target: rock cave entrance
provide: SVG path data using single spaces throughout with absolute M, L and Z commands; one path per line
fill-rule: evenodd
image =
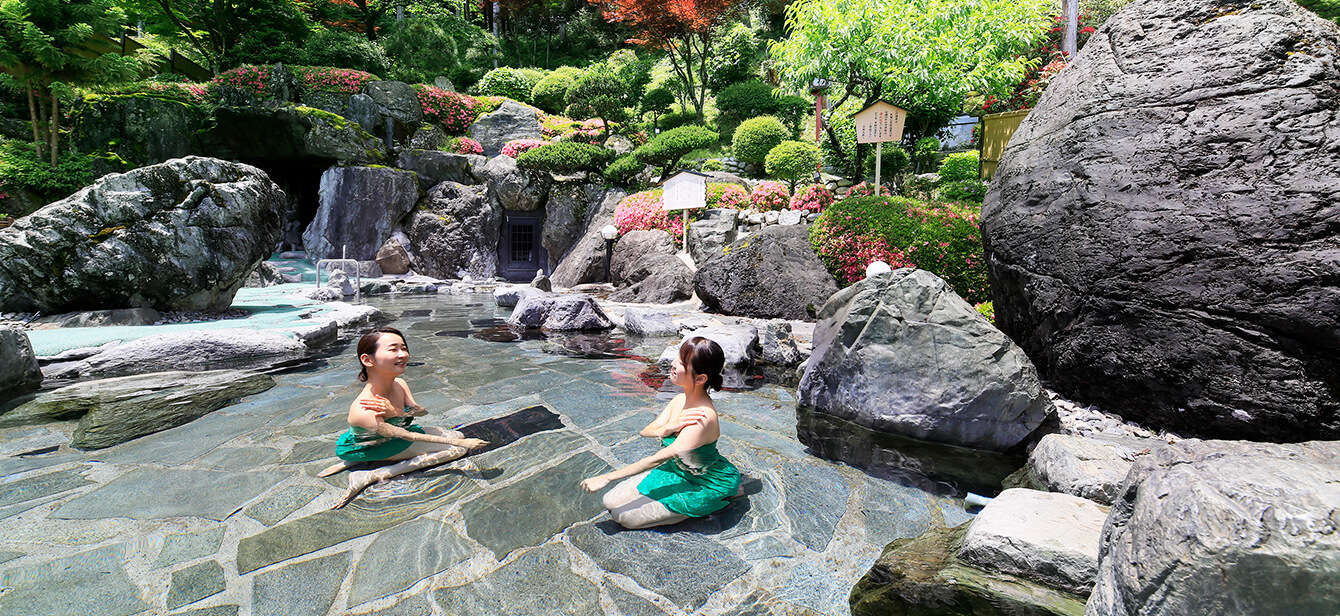
M 290 159 L 286 160 L 267 159 L 263 160 L 243 160 L 242 162 L 261 168 L 283 190 L 287 198 L 282 235 L 278 247 L 278 251 L 303 250 L 302 234 L 315 218 L 319 203 L 319 189 L 321 176 L 334 162 L 327 160 L 314 160 Z

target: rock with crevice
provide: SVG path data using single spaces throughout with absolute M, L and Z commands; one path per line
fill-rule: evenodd
M 493 112 L 482 115 L 469 128 L 469 136 L 481 144 L 485 156 L 494 157 L 498 156 L 507 142 L 518 139 L 539 139 L 543 137 L 536 109 L 511 100 L 506 100 Z
M 544 203 L 553 180 L 549 173 L 534 170 L 518 168 L 514 159 L 504 155 L 495 155 L 481 165 L 476 165 L 469 168 L 470 174 L 480 183 L 487 184 L 490 190 L 490 196 L 502 209 L 520 211 L 533 211 L 539 209 Z
M 395 226 L 418 202 L 419 190 L 414 172 L 384 167 L 334 167 L 321 174 L 318 209 L 312 222 L 303 233 L 304 250 L 310 260 L 343 258 L 359 260 L 372 260 Z
M 810 243 L 808 229 L 801 227 L 772 227 L 731 244 L 728 252 L 700 264 L 694 278 L 695 291 L 707 309 L 728 315 L 813 321 L 822 305 L 838 290 L 836 282 L 820 260 Z
M 592 297 L 584 294 L 560 295 L 540 292 L 540 294 L 527 294 L 520 298 L 508 320 L 508 324 L 514 327 L 531 328 L 541 328 L 553 331 L 571 331 L 606 330 L 614 327 L 613 323 Z
M 1117 496 L 1121 485 L 1137 456 L 1145 455 L 1153 448 L 1163 445 L 1164 441 L 1114 434 L 1097 433 L 1083 437 L 1063 434 L 1048 434 L 1041 439 L 1029 454 L 1028 463 L 1006 487 L 1013 485 L 1069 494 L 1110 506 Z
M 641 257 L 628 270 L 629 276 L 626 282 L 632 282 L 631 286 L 622 289 L 609 296 L 610 301 L 634 303 L 669 304 L 687 300 L 693 296 L 693 271 L 678 256 L 671 254 L 649 254 Z
M 628 194 L 621 189 L 613 188 L 603 192 L 591 195 L 590 204 L 586 218 L 585 230 L 575 244 L 553 270 L 551 274 L 551 280 L 556 286 L 572 288 L 580 284 L 595 282 L 603 279 L 605 248 L 605 241 L 601 233 L 602 228 L 613 223 L 613 216 L 618 204 Z
M 1101 406 L 1139 424 L 1192 436 L 1282 441 L 1340 437 L 1340 287 L 1335 274 L 1340 265 L 1340 210 L 1335 207 L 1340 181 L 1340 110 L 1336 105 L 1340 34 L 1335 25 L 1289 1 L 1139 0 L 1127 5 L 1094 34 L 1075 60 L 1052 80 L 1040 101 L 1012 136 L 984 202 L 981 220 L 997 324 L 1026 350 L 1052 388 L 1074 401 Z
M 610 282 L 617 284 L 629 284 L 638 282 L 641 278 L 633 279 L 630 271 L 637 262 L 644 257 L 652 255 L 674 255 L 676 251 L 674 240 L 667 231 L 658 230 L 640 230 L 630 231 L 619 237 L 611 252 L 610 269 Z
M 491 279 L 498 271 L 497 247 L 502 224 L 502 210 L 490 197 L 490 189 L 486 186 L 468 186 L 447 180 L 433 187 L 418 209 L 411 215 L 405 229 L 416 268 L 420 274 L 442 278 L 459 278 L 468 275 L 476 279 Z
M 19 395 L 38 389 L 43 379 L 43 375 L 27 334 L 20 328 L 9 326 L 0 327 L 0 402 Z

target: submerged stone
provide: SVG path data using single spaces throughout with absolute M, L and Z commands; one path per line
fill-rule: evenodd
M 627 531 L 610 520 L 598 524 L 588 523 L 573 528 L 568 535 L 574 546 L 586 553 L 604 570 L 628 576 L 641 586 L 667 598 L 687 611 L 694 611 L 706 603 L 710 596 L 749 570 L 750 566 L 721 544 L 695 532 L 677 532 L 674 526 L 648 531 Z
M 611 467 L 592 453 L 584 452 L 575 455 L 559 464 L 508 486 L 487 493 L 461 506 L 469 536 L 491 551 L 499 561 L 515 549 L 538 545 L 572 525 L 592 518 L 603 510 L 600 495 L 587 493 L 578 486 L 582 480 L 608 471 Z M 546 503 L 538 508 L 535 503 Z
M 248 516 L 268 526 L 272 526 L 326 491 L 321 488 L 313 486 L 289 486 L 251 506 L 244 512 Z
M 104 547 L 46 563 L 13 569 L 0 575 L 0 586 L 6 587 L 6 592 L 0 593 L 0 613 L 30 616 L 128 616 L 151 608 L 141 598 L 139 589 L 132 583 L 123 567 L 124 558 L 121 544 Z
M 480 580 L 469 584 L 438 589 L 433 596 L 450 614 L 487 614 L 495 616 L 529 616 L 533 614 L 563 614 L 573 616 L 601 616 L 605 612 L 601 609 L 598 589 L 592 582 L 574 573 L 567 553 L 562 544 L 550 544 L 529 551 Z
M 351 607 L 408 589 L 420 580 L 436 574 L 473 556 L 474 547 L 449 526 L 437 520 L 417 519 L 381 533 L 364 551 L 353 574 L 347 605 Z
M 95 483 L 83 477 L 82 472 L 78 470 L 60 471 L 0 484 L 0 506 L 29 501 Z
M 166 603 L 168 609 L 175 609 L 221 592 L 226 589 L 223 568 L 216 560 L 209 560 L 173 573 L 171 585 L 167 596 Z
M 341 552 L 327 556 L 293 564 L 257 575 L 254 579 L 253 598 L 253 613 L 257 616 L 321 616 L 328 612 L 350 565 L 350 552 Z
M 226 527 L 221 526 L 196 533 L 183 533 L 166 535 L 164 544 L 154 565 L 154 569 L 168 567 L 190 560 L 217 553 L 226 531 Z
M 58 519 L 97 519 L 117 517 L 127 517 L 139 520 L 192 516 L 221 521 L 267 489 L 283 480 L 284 476 L 272 473 L 235 473 L 200 470 L 157 468 L 133 470 L 101 487 L 67 502 L 49 516 Z

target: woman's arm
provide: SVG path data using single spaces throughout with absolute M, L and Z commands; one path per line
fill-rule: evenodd
M 588 492 L 595 492 L 605 487 L 611 482 L 630 477 L 655 468 L 683 451 L 689 451 L 705 444 L 706 429 L 705 425 L 695 423 L 683 428 L 674 442 L 655 453 L 640 460 L 613 471 L 587 479 L 581 482 L 580 486 Z
M 375 432 L 381 436 L 405 440 L 453 445 L 473 449 L 486 445 L 487 441 L 470 438 L 462 439 L 414 432 L 385 422 L 384 417 L 394 410 L 392 403 L 384 397 L 376 396 L 356 400 L 350 413 L 349 423 Z
M 413 417 L 419 417 L 426 416 L 427 412 L 425 408 L 417 404 L 410 391 L 406 381 L 402 378 L 398 378 L 394 381 L 400 388 L 404 395 L 405 399 L 405 407 L 409 410 L 407 414 Z

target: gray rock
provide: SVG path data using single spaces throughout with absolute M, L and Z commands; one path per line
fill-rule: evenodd
M 414 173 L 385 167 L 334 167 L 321 174 L 318 209 L 312 222 L 303 233 L 304 249 L 311 261 L 335 258 L 372 260 L 399 220 L 413 208 L 418 199 L 418 189 Z
M 273 362 L 302 357 L 308 352 L 308 347 L 301 342 L 276 331 L 240 329 L 219 329 L 151 335 L 115 346 L 70 366 L 62 376 L 107 377 L 161 371 L 254 366 L 263 366 Z
M 751 188 L 747 180 L 737 175 L 723 171 L 705 172 L 709 176 L 708 183 L 723 183 L 734 184 L 739 186 L 747 191 Z
M 542 328 L 553 331 L 603 330 L 613 328 L 613 324 L 593 298 L 585 294 L 563 295 L 543 294 L 525 296 L 520 299 L 508 319 L 508 324 L 515 327 Z
M 551 186 L 545 208 L 545 216 L 541 236 L 541 243 L 552 262 L 559 262 L 579 239 L 585 226 L 585 212 L 590 205 L 588 202 L 589 194 L 584 183 L 564 182 Z
M 221 107 L 214 113 L 215 125 L 202 135 L 205 151 L 220 158 L 240 158 L 268 161 L 369 164 L 381 162 L 387 155 L 386 146 L 357 123 L 330 112 L 311 107 L 287 106 L 276 108 L 246 107 Z
M 216 560 L 209 560 L 178 571 L 173 572 L 171 585 L 166 600 L 167 609 L 175 609 L 224 591 L 226 587 L 222 566 Z
M 428 124 L 421 124 L 418 128 L 411 136 L 407 144 L 407 148 L 413 150 L 437 150 L 443 145 L 447 138 L 447 136 L 443 130 L 436 125 Z
M 354 572 L 348 602 L 350 607 L 405 590 L 420 581 L 468 559 L 474 554 L 473 547 L 451 527 L 436 520 L 417 519 L 380 533 L 364 551 Z
M 646 256 L 657 255 L 674 255 L 677 251 L 673 238 L 668 232 L 661 230 L 638 230 L 629 232 L 618 238 L 611 255 L 610 268 L 611 283 L 617 284 L 637 283 L 642 278 L 630 279 L 630 271 L 635 263 Z
M 628 195 L 618 187 L 607 191 L 591 200 L 584 233 L 576 244 L 551 272 L 551 280 L 558 286 L 571 288 L 581 284 L 602 280 L 605 254 L 605 241 L 599 231 L 606 225 L 613 224 L 613 214 L 620 201 Z
M 1088 616 L 1129 615 L 1158 612 L 1194 615 L 1227 614 L 1330 614 L 1340 602 L 1340 536 L 1335 531 L 1335 512 L 1340 509 L 1340 495 L 1334 484 L 1340 475 L 1340 443 L 1318 441 L 1283 445 L 1248 442 L 1187 440 L 1157 448 L 1136 460 L 1102 530 L 1097 583 L 1084 614 Z
M 766 363 L 782 366 L 793 366 L 801 363 L 802 355 L 792 334 L 792 326 L 788 321 L 777 319 L 767 320 L 763 326 L 758 327 L 760 348 L 760 360 Z
M 1107 505 L 1112 505 L 1136 456 L 1162 445 L 1163 441 L 1100 433 L 1083 437 L 1059 434 L 1050 434 L 1043 437 L 1030 453 L 1028 463 L 1023 471 L 1035 488 L 1069 494 Z
M 682 343 L 692 337 L 702 337 L 716 342 L 722 349 L 725 361 L 725 366 L 740 369 L 749 367 L 756 361 L 759 351 L 758 330 L 750 323 L 715 323 L 708 326 L 684 332 L 683 340 L 665 349 L 658 359 L 658 364 L 669 365 L 678 355 Z
M 227 528 L 221 525 L 211 529 L 196 533 L 181 533 L 169 534 L 164 538 L 163 547 L 153 565 L 154 569 L 169 567 L 181 563 L 217 553 Z
M 189 157 L 120 174 L 110 174 L 65 199 L 48 205 L 0 230 L 0 311 L 38 311 L 56 313 L 89 309 L 152 307 L 161 310 L 195 310 L 218 311 L 226 309 L 256 263 L 266 258 L 279 240 L 284 194 L 264 173 L 255 167 L 208 158 Z
M 521 211 L 534 211 L 542 206 L 549 190 L 552 179 L 548 173 L 517 168 L 514 158 L 496 154 L 481 166 L 471 166 L 471 173 L 479 181 L 488 185 L 490 197 L 503 209 Z
M 267 261 L 262 261 L 257 266 L 248 276 L 243 286 L 250 288 L 260 288 L 280 284 L 284 282 L 283 275 L 279 270 L 277 266 Z M 151 324 L 151 322 L 145 324 Z
M 286 478 L 279 473 L 229 472 L 154 467 L 133 470 L 94 490 L 67 501 L 47 517 L 54 519 L 69 520 L 96 520 L 108 518 L 129 518 L 137 520 L 159 519 L 192 516 L 221 521 L 236 512 L 243 505 Z
M 699 219 L 690 224 L 687 236 L 688 250 L 695 263 L 702 264 L 723 253 L 723 249 L 737 240 L 736 228 L 739 222 L 739 211 L 728 208 L 702 210 Z
M 868 278 L 840 292 L 824 305 L 814 334 L 813 351 L 798 389 L 799 403 L 872 429 L 934 442 L 1002 452 L 1020 445 L 1033 435 L 1055 408 L 1042 390 L 1035 370 L 1022 351 L 936 276 L 928 272 L 906 268 Z M 800 433 L 802 443 L 814 436 Z
M 599 591 L 595 584 L 573 572 L 570 559 L 562 544 L 550 544 L 527 552 L 484 578 L 473 583 L 436 589 L 434 593 L 438 603 L 450 614 L 487 614 L 501 616 L 528 616 L 534 614 L 570 614 L 574 616 L 593 616 L 602 614 Z
M 357 265 L 357 274 L 363 278 L 374 278 L 381 277 L 384 273 L 375 259 L 369 259 L 367 260 L 355 260 Z M 352 278 L 355 274 L 354 269 L 348 262 L 328 262 L 321 265 L 318 269 L 323 272 L 328 273 L 332 273 L 335 271 L 342 271 Z
M 342 301 L 345 295 L 339 290 L 328 287 L 321 287 L 307 291 L 298 292 L 297 295 L 310 299 L 327 302 Z
M 431 189 L 421 207 L 413 213 L 406 227 L 414 262 L 422 274 L 442 278 L 455 278 L 467 275 L 477 278 L 489 279 L 496 275 L 498 267 L 497 247 L 502 223 L 502 210 L 490 196 L 490 189 L 485 186 L 467 186 L 453 182 L 444 182 Z
M 690 299 L 693 295 L 693 271 L 678 256 L 662 254 L 644 255 L 630 268 L 628 282 L 633 282 L 632 286 L 610 295 L 608 300 L 618 302 L 668 304 Z
M 806 213 L 796 210 L 784 210 L 778 213 L 778 217 L 777 224 L 785 226 L 800 225 Z
M 537 270 L 535 278 L 531 281 L 530 286 L 542 292 L 552 292 L 552 284 L 549 278 L 545 276 L 543 270 Z
M 337 269 L 331 273 L 325 285 L 325 287 L 339 291 L 342 297 L 355 295 L 356 290 L 350 276 L 341 270 Z
M 541 127 L 535 109 L 508 99 L 494 111 L 480 117 L 468 130 L 469 136 L 479 142 L 483 148 L 485 156 L 495 157 L 500 154 L 503 146 L 509 141 L 520 139 L 542 139 Z
M 435 76 L 433 82 L 435 87 L 451 92 L 455 92 L 456 90 L 450 79 L 444 76 Z
M 723 545 L 699 533 L 674 531 L 674 527 L 652 532 L 620 532 L 611 520 L 597 524 L 585 524 L 574 527 L 567 533 L 573 545 L 587 554 L 603 569 L 610 572 L 629 576 L 640 585 L 669 599 L 690 613 L 703 605 L 712 594 L 747 571 L 748 565 Z
M 403 275 L 410 271 L 412 263 L 409 255 L 399 240 L 393 237 L 387 240 L 378 250 L 375 256 L 375 261 L 384 274 Z
M 542 296 L 546 293 L 544 291 L 530 286 L 500 286 L 495 289 L 493 293 L 495 304 L 500 307 L 515 307 L 522 298 L 533 296 Z
M 341 552 L 335 554 L 293 564 L 256 575 L 254 579 L 253 599 L 253 613 L 257 616 L 319 616 L 327 613 L 332 605 L 350 565 L 350 552 Z
M 1098 547 L 1100 535 L 1107 512 L 1093 501 L 1070 495 L 1015 488 L 1003 491 L 980 511 L 970 525 L 958 555 L 961 560 L 978 568 L 1010 574 L 1079 596 L 1087 596 L 1092 589 L 1098 565 Z
M 74 138 L 80 152 L 100 151 L 107 148 L 109 142 L 116 142 L 115 150 L 119 156 L 139 166 L 161 163 L 170 159 L 183 157 L 200 151 L 198 132 L 205 126 L 208 116 L 199 110 L 180 103 L 147 96 L 102 96 L 80 100 L 75 107 L 80 119 Z M 19 139 L 32 140 L 31 127 L 25 122 L 26 135 Z
M 768 229 L 731 245 L 730 252 L 701 264 L 694 277 L 695 292 L 708 309 L 730 315 L 812 321 L 819 309 L 837 290 L 837 285 L 815 253 L 810 243 L 807 229 L 800 227 L 777 227 Z
M 678 334 L 679 328 L 673 321 L 668 314 L 652 309 L 629 307 L 624 312 L 624 328 L 627 333 L 650 337 L 672 336 Z
M 0 327 L 0 402 L 38 389 L 44 378 L 26 332 L 20 328 L 9 326 Z
M 396 164 L 398 168 L 415 172 L 421 189 L 426 191 L 440 182 L 449 181 L 460 183 L 468 183 L 470 179 L 468 158 L 464 155 L 435 150 L 419 149 L 405 149 L 400 152 Z
M 140 599 L 140 591 L 130 580 L 123 566 L 125 560 L 123 545 L 113 545 L 99 548 L 39 565 L 15 568 L 0 574 L 0 584 L 7 589 L 0 597 L 0 613 L 30 616 L 128 616 L 151 608 Z
M 362 92 L 376 105 L 380 123 L 378 134 L 397 143 L 404 142 L 417 130 L 423 117 L 421 104 L 413 87 L 406 83 L 397 81 L 375 80 L 367 83 Z
M 1212 0 L 1147 0 L 1130 3 L 1096 32 L 1074 62 L 1056 78 L 1011 139 L 985 200 L 981 222 L 995 301 L 996 323 L 1025 349 L 1051 387 L 1073 401 L 1093 403 L 1144 425 L 1202 437 L 1284 441 L 1340 438 L 1340 305 L 1334 273 L 1340 265 L 1340 209 L 1334 208 L 1340 165 L 1335 148 L 1340 111 L 1331 103 L 1340 71 L 1331 59 L 1340 49 L 1340 31 L 1292 1 L 1271 0 L 1231 6 Z

